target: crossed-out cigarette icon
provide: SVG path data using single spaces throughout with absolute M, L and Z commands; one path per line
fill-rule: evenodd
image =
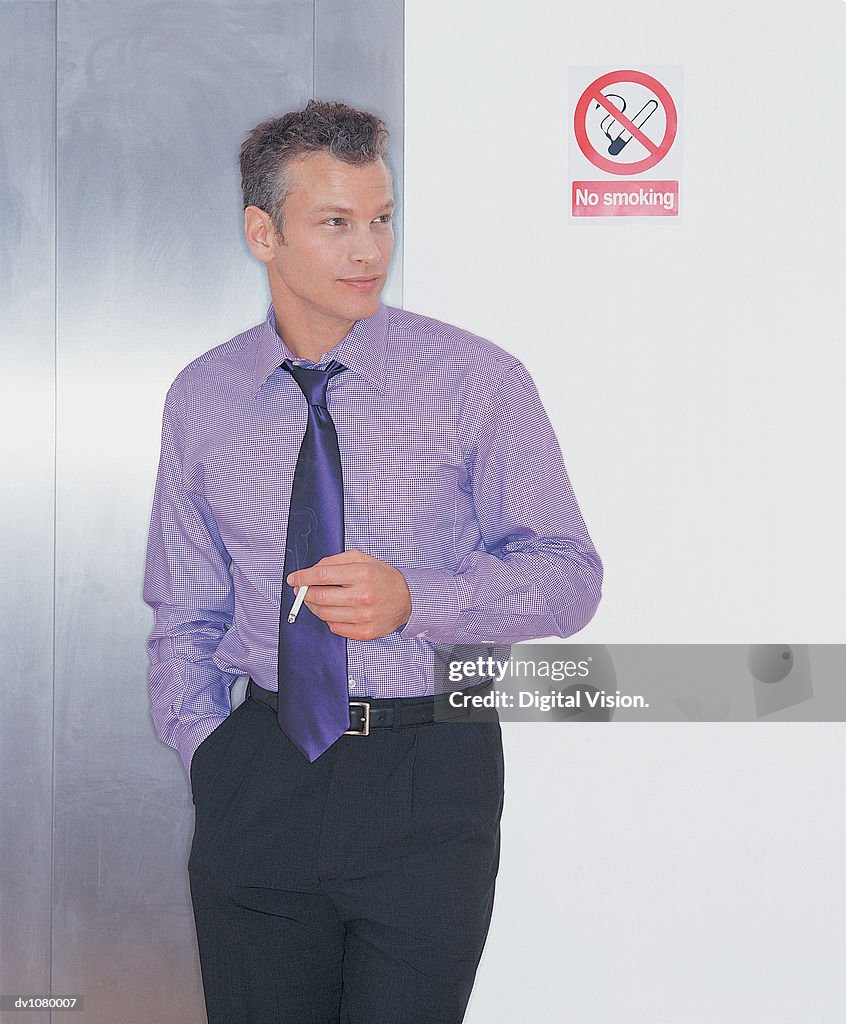
M 608 155 L 617 156 L 633 137 L 610 113 L 606 113 L 600 124 L 600 128 L 609 140 Z M 658 108 L 658 103 L 654 98 L 646 101 L 631 121 L 636 128 L 640 129 Z M 627 104 L 624 98 L 618 94 L 608 93 L 603 93 L 604 96 L 618 106 L 621 113 L 625 113 Z M 613 125 L 618 125 L 620 130 L 616 135 L 612 134 Z M 604 109 L 597 101 L 595 109 Z

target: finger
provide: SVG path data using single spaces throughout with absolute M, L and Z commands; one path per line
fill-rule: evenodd
M 380 634 L 374 630 L 372 626 L 346 622 L 333 622 L 328 624 L 331 631 L 336 634 L 344 637 L 348 639 L 359 640 L 368 640 L 374 638 Z
M 325 556 L 317 561 L 313 566 L 307 567 L 300 571 L 305 571 L 312 568 L 327 566 L 346 565 L 354 563 L 373 562 L 378 561 L 371 556 L 365 553 L 355 549 L 342 552 L 336 554 Z
M 313 566 L 295 571 L 287 576 L 285 582 L 292 586 L 307 585 L 311 586 L 316 584 L 342 586 L 348 586 L 362 579 L 362 560 L 351 560 L 347 562 L 326 564 L 323 559 Z
M 353 585 L 347 586 L 326 586 L 310 585 L 304 602 L 309 606 L 340 609 L 345 608 L 351 609 L 364 606 L 368 607 L 373 605 L 375 601 L 371 588 L 366 586 L 358 587 Z
M 341 564 L 349 562 L 374 561 L 373 557 L 356 549 L 351 549 L 332 555 L 325 556 L 314 564 L 330 563 Z
M 328 623 L 333 622 L 339 622 L 352 623 L 358 625 L 369 622 L 375 618 L 373 610 L 368 608 L 351 606 L 323 606 L 316 604 L 312 606 L 306 601 L 310 611 L 317 617 Z

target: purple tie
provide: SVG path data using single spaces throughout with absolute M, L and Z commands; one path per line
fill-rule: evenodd
M 281 729 L 311 763 L 350 728 L 346 638 L 335 633 L 303 603 L 294 624 L 287 621 L 295 596 L 285 580 L 291 572 L 314 565 L 321 557 L 344 552 L 343 480 L 337 434 L 326 404 L 327 380 L 346 368 L 333 360 L 325 370 L 295 366 L 288 359 L 281 365 L 291 374 L 303 392 L 308 405 L 308 419 L 293 478 L 284 562 L 278 652 L 278 718 Z

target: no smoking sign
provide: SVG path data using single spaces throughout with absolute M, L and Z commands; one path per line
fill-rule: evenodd
M 677 217 L 679 213 L 679 189 L 678 170 L 680 163 L 678 98 L 681 94 L 681 68 L 672 67 L 646 70 L 620 69 L 596 73 L 597 69 L 571 69 L 571 94 L 577 97 L 572 116 L 571 151 L 571 212 L 574 217 Z

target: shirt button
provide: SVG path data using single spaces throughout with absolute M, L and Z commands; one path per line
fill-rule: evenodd
M 350 690 L 354 689 L 356 685 L 356 681 L 354 678 L 350 677 L 348 679 L 348 686 Z
M 416 634 L 416 638 L 423 638 L 427 636 L 427 631 L 424 630 Z

